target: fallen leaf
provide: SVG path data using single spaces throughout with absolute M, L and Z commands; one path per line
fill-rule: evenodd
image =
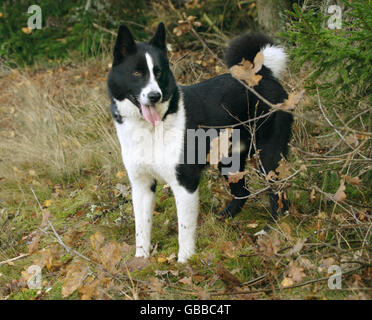
M 161 254 L 161 256 L 160 254 L 157 258 L 157 262 L 161 264 L 162 263 L 163 263 L 167 262 L 167 258 L 166 256 Z
M 282 158 L 279 162 L 279 166 L 277 167 L 275 171 L 278 173 L 278 178 L 280 179 L 284 179 L 290 176 L 290 168 L 287 163 L 287 161 Z
M 132 272 L 133 271 L 141 270 L 142 269 L 150 264 L 150 260 L 142 257 L 134 257 L 125 263 L 127 269 Z M 123 269 L 126 271 L 128 270 Z
M 277 254 L 280 245 L 280 241 L 277 236 L 277 235 L 272 236 L 274 237 L 264 236 L 260 236 L 257 241 L 258 248 L 261 253 L 268 257 L 272 257 Z
M 130 188 L 129 186 L 118 183 L 115 187 L 116 194 L 114 195 L 117 197 L 121 196 L 125 198 L 125 197 L 129 196 L 130 192 Z
M 224 241 L 226 242 L 222 242 L 219 248 L 222 253 L 226 256 L 230 258 L 234 258 L 235 256 L 233 252 L 234 251 L 234 247 L 231 241 Z
M 299 253 L 302 249 L 307 239 L 306 238 L 304 239 L 298 239 L 296 245 L 285 253 L 286 254 L 276 254 L 279 256 L 284 256 L 288 257 L 294 254 Z
M 319 272 L 328 272 L 328 268 L 336 263 L 335 259 L 332 257 L 328 257 L 330 258 L 325 258 L 320 261 L 318 269 Z
M 33 237 L 31 242 L 28 246 L 29 254 L 33 254 L 34 253 L 38 250 L 39 243 L 41 236 L 39 232 L 38 234 Z
M 345 192 L 344 192 L 346 188 L 345 187 L 345 183 L 343 179 L 340 180 L 340 185 L 338 189 L 333 197 L 335 201 L 339 203 L 345 200 L 347 196 Z
M 74 260 L 76 261 L 66 267 L 67 273 L 62 286 L 62 297 L 66 297 L 73 293 L 73 292 L 81 287 L 82 287 L 83 283 L 84 280 L 89 271 L 89 266 L 87 262 L 79 260 Z
M 222 281 L 223 281 L 226 286 L 226 290 L 232 290 L 236 287 L 240 287 L 241 285 L 241 283 L 232 273 L 225 269 L 225 267 L 220 263 L 218 263 L 217 266 L 217 271 L 216 269 L 217 274 Z
M 300 266 L 307 270 L 311 270 L 315 268 L 314 264 L 308 259 L 304 257 L 299 257 L 296 261 Z
M 294 281 L 292 282 L 298 283 L 303 281 L 303 279 L 306 275 L 303 268 L 296 265 L 292 260 L 289 265 L 288 276 L 289 277 Z
M 47 225 L 49 220 L 50 214 L 49 210 L 45 209 L 43 209 L 42 212 L 42 222 L 40 226 L 42 228 L 46 227 Z
M 27 34 L 27 35 L 32 33 L 32 28 L 31 28 L 27 26 L 28 27 L 22 27 L 21 30 L 23 33 Z
M 285 277 L 284 277 L 281 283 L 281 286 L 285 288 L 288 287 L 292 286 L 294 283 L 292 279 Z
M 96 232 L 95 234 L 90 237 L 90 239 L 91 245 L 94 250 L 98 251 L 104 242 L 104 237 L 100 232 Z
M 275 181 L 278 177 L 274 170 L 272 170 L 268 172 L 265 177 L 266 181 Z
M 355 186 L 360 185 L 361 181 L 359 177 L 355 176 L 357 177 L 352 177 L 347 175 L 343 175 L 342 177 L 345 181 L 346 182 Z
M 310 193 L 310 201 L 313 202 L 314 202 L 316 198 L 315 193 L 315 189 L 312 189 Z
M 244 176 L 249 172 L 247 171 L 241 171 L 243 172 L 229 173 L 228 176 L 228 183 L 236 183 L 240 181 L 240 180 L 244 178 Z
M 53 200 L 49 199 L 50 200 L 45 200 L 43 203 L 43 207 L 50 207 L 53 202 Z
M 116 177 L 119 179 L 122 179 L 125 175 L 125 171 L 120 171 L 116 173 Z
M 192 278 L 190 277 L 185 277 L 177 281 L 179 282 L 186 285 L 192 285 Z

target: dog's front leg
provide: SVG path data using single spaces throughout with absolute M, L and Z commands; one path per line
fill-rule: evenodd
M 136 240 L 136 257 L 149 257 L 150 252 L 152 219 L 155 200 L 155 192 L 152 191 L 151 188 L 152 183 L 150 179 L 143 179 L 139 180 L 135 180 L 132 184 L 132 198 L 135 218 Z
M 197 223 L 199 203 L 198 189 L 191 193 L 187 191 L 183 186 L 177 186 L 172 189 L 174 193 L 176 202 L 177 209 L 178 223 L 178 237 L 179 243 L 178 262 L 184 263 L 194 254 L 195 250 L 195 238 Z

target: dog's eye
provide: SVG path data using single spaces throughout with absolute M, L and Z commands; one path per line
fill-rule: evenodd
M 142 73 L 139 71 L 135 71 L 131 74 L 135 77 L 138 78 L 142 76 Z
M 155 76 L 158 80 L 160 78 L 162 74 L 161 70 L 156 70 L 155 72 Z

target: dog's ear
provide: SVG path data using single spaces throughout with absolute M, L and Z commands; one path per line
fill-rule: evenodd
M 118 32 L 116 41 L 114 49 L 114 64 L 120 62 L 125 56 L 126 55 L 130 53 L 134 53 L 136 50 L 136 45 L 132 35 L 130 31 L 125 25 L 121 25 L 118 30 Z
M 166 34 L 165 27 L 163 22 L 160 22 L 158 25 L 157 29 L 154 36 L 153 37 L 149 42 L 149 44 L 158 48 L 165 51 L 167 50 L 166 45 Z

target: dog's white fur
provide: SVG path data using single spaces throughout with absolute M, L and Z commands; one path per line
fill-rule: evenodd
M 157 92 L 161 94 L 162 95 L 161 89 L 160 88 L 155 78 L 153 70 L 154 68 L 154 64 L 152 58 L 149 53 L 146 53 L 145 56 L 147 64 L 149 71 L 149 80 L 147 84 L 142 90 L 139 97 L 139 101 L 143 104 L 145 105 L 150 104 L 150 103 L 148 99 L 148 94 L 151 92 Z
M 198 213 L 198 189 L 191 193 L 178 183 L 176 176 L 176 167 L 179 162 L 183 148 L 185 125 L 185 111 L 181 94 L 178 111 L 167 116 L 165 120 L 155 127 L 143 120 L 136 106 L 127 99 L 120 101 L 115 101 L 119 112 L 125 121 L 121 124 L 115 122 L 116 128 L 122 151 L 122 157 L 132 188 L 132 196 L 136 229 L 136 257 L 148 257 L 150 253 L 150 246 L 152 219 L 155 198 L 155 194 L 150 190 L 155 178 L 158 182 L 165 182 L 169 184 L 175 196 L 178 220 L 179 246 L 178 261 L 184 263 L 195 251 L 195 236 Z M 167 108 L 168 104 L 162 103 L 156 107 L 160 114 Z
M 283 48 L 279 47 L 280 46 L 267 45 L 261 50 L 264 56 L 264 64 L 267 68 L 271 69 L 275 77 L 279 79 L 283 71 L 285 70 L 287 61 L 287 55 Z

